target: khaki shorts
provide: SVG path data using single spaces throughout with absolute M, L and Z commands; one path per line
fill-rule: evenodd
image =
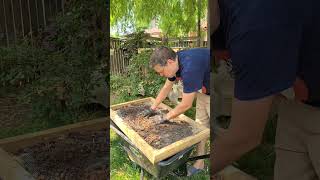
M 277 127 L 277 131 L 275 147 L 276 153 L 276 159 L 274 175 L 274 180 L 307 180 L 320 179 L 320 108 L 316 108 L 293 100 L 283 100 L 285 99 L 279 101 L 279 117 Z
M 210 96 L 202 93 L 197 93 L 196 111 L 196 119 L 195 121 L 204 126 L 210 128 Z

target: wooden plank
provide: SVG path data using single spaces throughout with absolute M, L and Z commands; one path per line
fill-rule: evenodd
M 60 127 L 56 128 L 54 128 L 42 131 L 18 136 L 7 138 L 0 140 L 0 147 L 9 152 L 14 153 L 21 148 L 23 148 L 31 145 L 50 140 L 52 138 L 58 137 L 64 134 L 81 130 L 89 129 L 92 130 L 104 128 L 107 128 L 107 123 L 108 119 L 106 118 L 98 118 L 100 119 L 91 120 L 77 123 Z
M 191 136 L 182 139 L 167 146 L 160 149 L 154 148 L 150 145 L 136 132 L 125 123 L 123 122 L 122 118 L 117 115 L 116 110 L 124 106 L 129 105 L 143 103 L 152 103 L 155 99 L 151 97 L 147 98 L 141 99 L 110 106 L 110 112 L 111 120 L 121 129 L 143 154 L 149 159 L 152 164 L 154 164 L 181 151 L 182 150 L 195 144 L 209 137 L 210 131 L 209 129 L 197 123 L 193 120 L 183 114 L 179 116 L 179 119 L 183 121 L 188 122 L 194 129 L 199 130 L 199 132 Z M 158 106 L 169 110 L 173 109 L 162 103 Z
M 14 160 L 12 156 L 1 148 L 0 149 L 0 179 L 9 180 L 34 180 L 34 179 L 31 174 L 26 171 L 16 160 Z

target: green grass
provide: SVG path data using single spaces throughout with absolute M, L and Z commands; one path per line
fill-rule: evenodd
M 131 180 L 140 179 L 140 167 L 130 160 L 128 156 L 125 152 L 120 145 L 121 138 L 117 135 L 114 131 L 110 130 L 110 153 L 111 157 L 110 162 L 111 163 L 110 168 L 110 173 L 111 179 L 120 180 Z M 209 163 L 209 159 L 206 159 L 205 162 L 207 170 L 200 173 L 191 177 L 182 177 L 178 179 L 192 180 L 196 180 L 209 179 L 209 174 L 208 169 L 211 169 L 208 167 Z M 119 97 L 113 96 L 112 104 L 117 104 L 138 98 L 130 97 Z M 185 113 L 184 114 L 193 119 L 195 118 L 195 102 L 194 106 Z M 163 103 L 171 107 L 174 107 L 174 104 L 167 100 L 166 99 Z M 178 178 L 170 175 L 164 178 L 166 179 L 173 180 Z M 145 175 L 145 179 L 153 179 L 150 174 Z M 207 150 L 210 147 L 208 141 Z M 192 161 L 190 165 L 193 163 Z
M 248 153 L 239 160 L 238 159 L 237 164 L 236 166 L 240 169 L 248 173 L 249 174 L 254 176 L 260 180 L 272 180 L 273 178 L 273 170 L 275 159 L 274 143 L 275 139 L 276 127 L 276 123 L 277 117 L 272 117 L 268 122 L 265 129 L 264 134 L 264 136 L 261 145 L 254 150 Z

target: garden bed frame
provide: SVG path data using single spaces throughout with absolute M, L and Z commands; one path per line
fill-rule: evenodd
M 147 98 L 141 99 L 110 106 L 110 115 L 111 119 L 124 133 L 143 154 L 149 159 L 152 164 L 154 164 L 171 156 L 209 137 L 210 132 L 209 128 L 200 125 L 193 120 L 186 116 L 182 114 L 179 117 L 179 119 L 188 123 L 194 128 L 200 131 L 192 136 L 189 136 L 171 144 L 160 149 L 154 148 L 150 145 L 135 131 L 124 122 L 122 118 L 117 115 L 116 110 L 120 108 L 128 105 L 146 103 L 151 103 L 155 101 L 155 99 L 151 97 Z M 162 103 L 158 107 L 170 110 L 173 109 Z

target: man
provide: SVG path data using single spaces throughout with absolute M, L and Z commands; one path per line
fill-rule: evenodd
M 232 107 L 232 117 L 229 129 L 223 134 L 214 138 L 212 145 L 211 172 L 215 174 L 229 164 L 236 160 L 244 154 L 260 144 L 272 102 L 276 100 L 279 101 L 279 115 L 275 147 L 276 153 L 276 160 L 274 174 L 274 180 L 307 180 L 320 178 L 320 75 L 319 71 L 320 65 L 320 12 L 320 1 L 314 0 L 299 1 L 295 0 L 263 0 L 259 1 L 247 0 L 231 1 L 219 0 L 220 12 L 220 25 L 225 33 L 225 41 L 231 56 L 235 81 L 235 100 Z
M 152 111 L 156 110 L 157 106 L 165 99 L 176 81 L 181 80 L 183 85 L 183 93 L 181 102 L 172 110 L 166 114 L 162 121 L 163 122 L 167 120 L 172 119 L 182 114 L 190 108 L 191 108 L 195 98 L 197 98 L 196 111 L 196 122 L 209 128 L 210 108 L 209 84 L 210 78 L 210 54 L 209 49 L 203 48 L 196 48 L 188 50 L 183 50 L 176 53 L 171 48 L 165 47 L 160 47 L 155 49 L 150 58 L 150 67 L 154 69 L 159 75 L 168 78 L 156 98 L 154 103 L 151 107 Z M 193 166 L 188 169 L 188 174 L 189 176 L 199 172 L 204 169 L 204 160 L 197 160 Z M 197 154 L 202 156 L 206 152 L 205 148 L 206 140 L 202 140 L 197 147 Z

